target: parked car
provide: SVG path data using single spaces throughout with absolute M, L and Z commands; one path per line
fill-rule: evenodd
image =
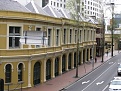
M 118 67 L 117 74 L 120 75 L 121 75 L 121 63 Z
M 110 82 L 109 87 L 109 91 L 121 91 L 121 77 L 114 77 L 114 79 Z

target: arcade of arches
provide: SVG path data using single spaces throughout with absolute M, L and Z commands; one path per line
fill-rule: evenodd
M 33 85 L 36 85 L 44 82 L 48 80 L 56 77 L 57 76 L 63 74 L 61 73 L 65 73 L 65 72 L 70 70 L 76 68 L 76 61 L 77 63 L 76 59 L 77 55 L 76 51 L 72 50 L 74 51 L 61 53 L 58 54 L 58 53 L 54 56 L 47 58 L 45 60 L 43 64 L 42 63 L 41 61 L 36 61 L 34 65 L 33 72 Z M 93 54 L 92 55 L 93 51 L 92 48 L 88 48 L 86 49 L 86 48 L 80 51 L 79 52 L 79 60 L 78 65 L 80 65 L 84 63 L 85 62 L 90 61 L 90 59 Z M 45 71 L 42 71 L 42 68 L 43 66 Z

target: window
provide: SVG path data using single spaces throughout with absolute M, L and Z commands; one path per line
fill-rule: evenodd
M 51 40 L 51 29 L 48 29 L 48 46 L 50 46 Z
M 64 29 L 63 41 L 64 44 L 66 44 L 66 29 Z
M 71 40 L 72 38 L 72 29 L 70 29 L 70 43 L 73 41 Z
M 24 80 L 22 79 L 23 69 L 23 64 L 21 62 L 18 66 L 18 82 Z
M 19 48 L 20 46 L 20 41 L 19 43 L 20 36 L 19 38 L 20 34 L 21 27 L 17 27 L 11 26 L 9 28 L 9 37 L 10 35 L 9 40 L 9 48 Z M 13 36 L 13 37 L 12 38 L 12 36 Z
M 85 41 L 85 36 L 86 34 L 84 29 L 84 31 L 84 43 Z
M 10 83 L 11 81 L 11 65 L 9 64 L 7 64 L 5 68 L 5 83 Z
M 77 41 L 77 30 L 75 30 L 75 44 Z
M 59 44 L 59 29 L 57 29 L 56 34 L 56 46 L 60 45 Z
M 81 41 L 81 29 L 80 31 L 80 43 Z

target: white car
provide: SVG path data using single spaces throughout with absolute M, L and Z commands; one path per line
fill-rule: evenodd
M 111 81 L 109 85 L 109 91 L 121 91 L 121 77 L 114 77 L 114 80 Z
M 117 74 L 120 75 L 121 75 L 121 63 L 118 67 Z

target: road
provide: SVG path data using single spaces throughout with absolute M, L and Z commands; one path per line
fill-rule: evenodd
M 117 76 L 117 68 L 119 63 L 121 63 L 121 54 L 118 55 L 112 58 L 103 64 L 99 67 L 95 69 L 87 75 L 82 78 L 76 82 L 72 84 L 67 87 L 66 87 L 64 91 L 108 91 L 108 86 L 110 82 L 114 77 L 115 76 Z

